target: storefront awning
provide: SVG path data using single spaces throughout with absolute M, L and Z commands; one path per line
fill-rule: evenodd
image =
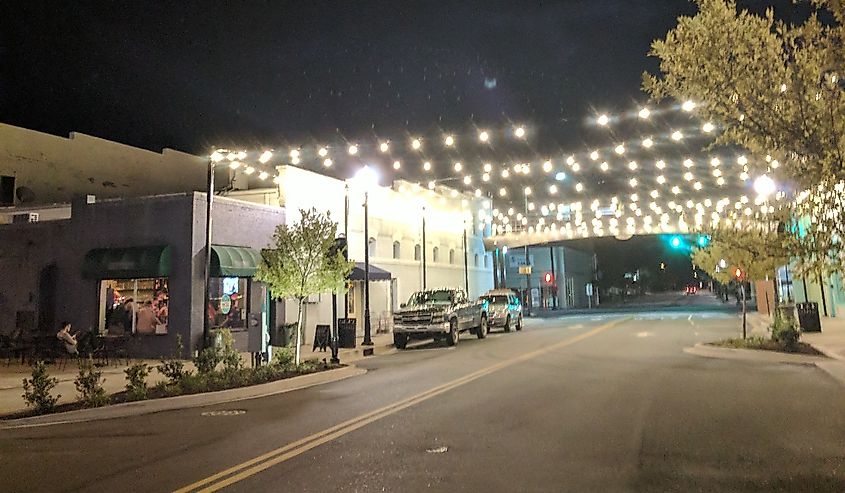
M 371 281 L 390 281 L 392 277 L 390 272 L 374 266 L 370 263 L 369 268 L 369 277 Z M 364 263 L 357 262 L 349 276 L 348 279 L 352 281 L 365 281 L 365 269 Z
M 254 249 L 246 247 L 214 245 L 212 245 L 211 269 L 210 274 L 211 277 L 252 277 L 255 273 L 262 260 L 260 252 Z
M 167 277 L 170 272 L 170 246 L 146 246 L 144 247 L 110 248 L 93 249 L 86 254 L 83 264 L 83 277 L 87 279 L 129 279 Z

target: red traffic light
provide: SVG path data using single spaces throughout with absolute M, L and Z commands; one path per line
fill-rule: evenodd
M 545 272 L 543 278 L 544 282 L 549 285 L 554 284 L 554 275 L 550 272 Z
M 743 269 L 739 267 L 736 267 L 733 272 L 734 277 L 735 279 L 740 280 L 744 279 L 745 275 L 745 273 Z

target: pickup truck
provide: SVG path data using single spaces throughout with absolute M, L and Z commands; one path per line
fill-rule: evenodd
M 398 349 L 404 349 L 410 339 L 426 339 L 445 340 L 450 347 L 458 344 L 460 332 L 471 331 L 480 339 L 486 338 L 488 331 L 488 322 L 485 303 L 469 300 L 463 290 L 447 288 L 424 290 L 413 293 L 407 303 L 403 303 L 394 315 L 393 323 L 394 343 Z

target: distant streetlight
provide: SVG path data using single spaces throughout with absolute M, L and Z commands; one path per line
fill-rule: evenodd
M 776 189 L 776 185 L 773 179 L 767 175 L 763 174 L 754 181 L 754 189 L 759 196 L 766 198 L 775 193 Z

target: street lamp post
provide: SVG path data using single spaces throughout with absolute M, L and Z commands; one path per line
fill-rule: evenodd
M 365 263 L 365 273 L 364 300 L 365 304 L 364 319 L 364 340 L 362 344 L 368 346 L 373 344 L 371 337 L 370 301 L 369 292 L 370 283 L 369 268 L 369 245 L 368 222 L 368 198 L 369 192 L 367 189 L 364 193 L 364 228 L 365 248 L 364 257 Z
M 465 287 L 465 291 L 469 297 L 469 291 L 468 268 L 468 262 L 467 239 L 467 230 L 466 225 L 464 222 L 463 233 L 463 239 L 464 261 L 464 267 Z
M 530 316 L 532 304 L 531 287 L 530 283 L 531 279 L 531 271 L 529 253 L 529 247 L 527 241 L 527 234 L 526 235 L 526 244 L 524 247 L 525 262 L 526 270 L 526 307 L 525 314 Z M 524 198 L 525 208 L 526 229 L 525 232 L 527 233 L 528 201 L 528 194 L 526 193 Z
M 369 226 L 368 222 L 369 204 L 369 193 L 371 188 L 377 184 L 377 177 L 375 171 L 368 166 L 364 166 L 356 174 L 355 178 L 356 182 L 360 183 L 364 191 L 364 201 L 363 205 L 364 211 L 364 290 L 364 340 L 361 345 L 369 346 L 373 345 L 371 334 L 370 301 L 369 292 L 370 277 L 369 266 Z
M 344 236 L 348 243 L 349 239 L 349 234 L 348 230 L 349 220 L 349 186 L 347 182 L 344 187 Z M 349 296 L 345 294 L 344 299 L 344 318 L 347 319 L 349 318 Z M 348 261 L 348 254 L 347 259 Z
M 205 255 L 204 276 L 203 335 L 202 347 L 205 348 L 208 343 L 209 326 L 211 322 L 208 318 L 210 298 L 210 281 L 211 259 L 212 229 L 212 216 L 215 173 L 217 158 L 214 154 L 209 159 L 208 167 L 207 186 L 206 217 Z
M 422 289 L 425 290 L 427 285 L 426 272 L 427 268 L 426 263 L 426 209 L 424 205 L 422 208 L 422 240 L 421 252 L 422 274 Z

